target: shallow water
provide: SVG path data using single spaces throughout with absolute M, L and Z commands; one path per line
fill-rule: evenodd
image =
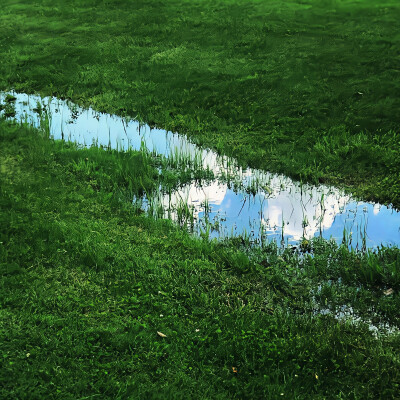
M 212 237 L 225 237 L 235 235 L 245 235 L 256 241 L 268 239 L 292 244 L 296 244 L 303 238 L 318 236 L 342 242 L 345 235 L 348 245 L 355 248 L 371 248 L 382 244 L 387 246 L 400 244 L 400 213 L 392 208 L 372 203 L 358 202 L 335 187 L 303 185 L 284 176 L 252 169 L 241 169 L 234 160 L 207 149 L 202 149 L 190 142 L 185 136 L 140 124 L 135 121 L 78 107 L 70 102 L 57 99 L 9 92 L 0 94 L 0 104 L 4 102 L 6 95 L 11 94 L 16 97 L 14 119 L 21 122 L 25 121 L 39 128 L 43 122 L 37 110 L 39 103 L 47 110 L 50 133 L 56 139 L 70 140 L 88 146 L 93 144 L 124 150 L 131 148 L 136 150 L 145 149 L 171 159 L 190 158 L 203 168 L 209 168 L 217 178 L 211 182 L 194 182 L 168 194 L 160 193 L 158 198 L 141 199 L 141 206 L 149 211 L 156 206 L 163 210 L 162 215 L 179 221 L 197 233 L 206 232 Z M 190 217 L 182 221 L 183 204 L 189 206 Z

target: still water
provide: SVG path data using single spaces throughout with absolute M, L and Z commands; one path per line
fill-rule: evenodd
M 287 177 L 254 169 L 241 169 L 233 159 L 219 155 L 212 150 L 200 148 L 183 135 L 159 129 L 153 129 L 136 121 L 79 107 L 68 101 L 12 92 L 0 93 L 0 104 L 4 104 L 7 94 L 15 95 L 15 121 L 27 122 L 38 128 L 43 122 L 43 113 L 39 112 L 41 108 L 46 110 L 50 132 L 54 139 L 70 140 L 86 146 L 94 144 L 124 150 L 129 148 L 137 150 L 145 149 L 155 154 L 168 158 L 184 157 L 196 159 L 198 166 L 212 170 L 216 179 L 205 182 L 193 182 L 170 193 L 160 193 L 156 199 L 138 199 L 142 208 L 149 211 L 155 203 L 163 210 L 162 215 L 179 221 L 182 208 L 186 205 L 191 215 L 190 228 L 196 233 L 207 232 L 212 237 L 224 237 L 236 235 L 245 235 L 257 242 L 263 240 L 274 240 L 280 243 L 296 244 L 303 238 L 318 236 L 342 242 L 344 237 L 350 246 L 356 248 L 372 248 L 381 245 L 391 246 L 400 244 L 400 212 L 390 207 L 372 203 L 356 201 L 339 189 L 323 185 L 317 186 L 300 184 Z

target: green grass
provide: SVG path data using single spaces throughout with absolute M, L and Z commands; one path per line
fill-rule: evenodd
M 135 117 L 154 125 L 187 133 L 196 141 L 237 157 L 246 164 L 287 174 L 303 181 L 324 182 L 345 186 L 361 197 L 400 206 L 400 151 L 399 80 L 400 6 L 399 1 L 313 0 L 226 0 L 222 1 L 192 0 L 81 1 L 77 0 L 23 2 L 14 0 L 3 0 L 0 16 L 0 89 L 67 97 L 82 105 L 92 105 L 95 109 Z
M 274 244 L 252 249 L 244 237 L 220 242 L 208 239 L 208 230 L 198 239 L 168 221 L 149 218 L 131 205 L 133 197 L 168 191 L 193 179 L 211 179 L 213 174 L 200 168 L 198 160 L 178 154 L 169 161 L 141 152 L 120 152 L 49 140 L 47 129 L 39 130 L 0 121 L 0 398 L 13 399 L 276 399 L 393 399 L 400 393 L 400 316 L 400 249 L 357 252 L 324 240 L 305 241 L 297 248 L 278 249 Z M 400 4 L 395 1 L 308 0 L 288 1 L 231 0 L 39 1 L 3 0 L 0 12 L 0 89 L 59 96 L 98 110 L 136 118 L 147 123 L 189 134 L 197 142 L 237 157 L 240 163 L 284 173 L 301 180 L 342 185 L 362 197 L 400 206 L 399 61 Z M 351 309 L 356 320 L 333 318 L 338 311 Z M 7 98 L 0 108 L 12 118 L 13 98 Z M 377 335 L 369 329 L 371 323 L 379 328 Z M 182 219 L 191 211 L 181 207 Z M 386 333 L 385 324 L 394 331 Z
M 310 399 L 350 398 L 355 399 L 396 398 L 400 388 L 399 334 L 374 336 L 368 329 L 369 321 L 399 328 L 400 250 L 384 249 L 374 253 L 351 252 L 330 242 L 315 240 L 306 245 L 313 253 L 278 249 L 274 244 L 253 250 L 241 239 L 220 242 L 196 239 L 167 221 L 155 221 L 143 215 L 137 215 L 128 199 L 155 185 L 153 160 L 144 154 L 132 152 L 123 153 L 95 148 L 79 149 L 76 145 L 48 140 L 43 132 L 0 121 L 1 208 L 8 211 L 1 214 L 0 260 L 0 397 L 9 399 L 160 398 L 182 399 L 269 398 Z M 345 305 L 352 308 L 362 321 L 354 323 L 319 314 L 319 310 L 336 310 Z M 395 292 L 385 295 L 389 287 Z

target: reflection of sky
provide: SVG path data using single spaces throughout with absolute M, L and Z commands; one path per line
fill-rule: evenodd
M 347 238 L 351 234 L 353 247 L 361 248 L 365 237 L 366 247 L 373 247 L 383 243 L 390 245 L 400 245 L 400 213 L 383 206 L 379 210 L 372 204 L 351 202 L 337 206 L 341 200 L 334 197 L 326 198 L 324 206 L 325 211 L 322 211 L 319 203 L 310 201 L 305 205 L 296 200 L 296 196 L 291 196 L 284 190 L 276 198 L 266 198 L 265 193 L 259 193 L 255 196 L 242 193 L 235 193 L 232 189 L 221 190 L 221 185 L 217 186 L 215 183 L 204 190 L 203 195 L 198 197 L 196 203 L 193 187 L 189 190 L 191 196 L 182 195 L 188 192 L 187 188 L 179 190 L 180 194 L 196 207 L 195 213 L 200 221 L 206 217 L 201 203 L 205 198 L 204 193 L 209 193 L 209 202 L 211 209 L 207 217 L 211 221 L 219 220 L 219 233 L 214 232 L 213 236 L 224 236 L 233 234 L 246 234 L 259 239 L 262 231 L 265 236 L 278 240 L 281 240 L 283 223 L 283 237 L 290 243 L 294 243 L 304 236 L 308 238 L 322 234 L 323 237 L 328 239 L 332 238 L 341 243 L 345 229 Z M 303 223 L 306 218 L 309 224 L 303 228 Z M 170 201 L 174 205 L 174 197 Z M 302 199 L 308 196 L 303 194 Z M 218 189 L 212 193 L 213 188 Z
M 351 202 L 346 207 L 343 213 L 336 215 L 334 223 L 330 228 L 324 231 L 323 236 L 326 238 L 332 237 L 339 238 L 343 237 L 343 229 L 345 228 L 348 234 L 352 232 L 353 241 L 358 242 L 360 247 L 365 229 L 366 235 L 366 244 L 368 248 L 381 243 L 389 245 L 400 245 L 400 213 L 393 210 L 385 206 L 381 206 L 379 211 L 377 212 L 373 204 Z
M 161 199 L 162 205 L 175 207 L 183 200 L 193 207 L 200 226 L 205 217 L 203 202 L 207 200 L 211 208 L 208 217 L 210 221 L 219 221 L 219 232 L 213 232 L 214 236 L 223 236 L 235 234 L 245 234 L 257 238 L 262 234 L 270 238 L 278 240 L 282 237 L 282 226 L 285 240 L 294 243 L 304 236 L 308 238 L 321 234 L 326 238 L 333 238 L 339 242 L 342 241 L 344 229 L 352 238 L 352 246 L 362 247 L 362 237 L 366 238 L 366 246 L 371 247 L 381 244 L 392 245 L 400 245 L 400 213 L 387 207 L 369 203 L 356 203 L 337 189 L 324 186 L 302 186 L 286 177 L 256 170 L 248 169 L 244 171 L 235 169 L 236 175 L 235 180 L 243 189 L 234 191 L 229 185 L 216 180 L 200 188 L 193 183 Z M 17 97 L 16 110 L 16 119 L 20 121 L 26 120 L 36 127 L 40 127 L 40 119 L 33 110 L 41 100 L 43 104 L 49 104 L 51 133 L 55 139 L 65 138 L 88 146 L 94 143 L 114 148 L 139 150 L 143 146 L 149 150 L 171 158 L 177 152 L 190 155 L 200 154 L 203 166 L 212 169 L 216 175 L 225 174 L 233 169 L 231 165 L 228 169 L 228 158 L 219 156 L 211 150 L 200 150 L 183 136 L 158 129 L 152 129 L 135 121 L 127 121 L 122 118 L 96 112 L 91 109 L 83 110 L 66 101 L 47 98 L 42 100 L 37 96 L 12 93 Z M 243 188 L 250 188 L 253 181 L 257 181 L 262 189 L 255 196 L 244 193 Z M 0 93 L 0 102 L 7 95 Z M 173 209 L 170 215 L 177 216 Z M 235 168 L 235 162 L 231 162 Z

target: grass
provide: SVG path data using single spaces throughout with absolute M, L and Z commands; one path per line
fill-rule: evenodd
M 208 223 L 197 239 L 169 221 L 147 217 L 131 201 L 145 194 L 161 213 L 156 201 L 160 189 L 168 193 L 194 179 L 213 179 L 211 171 L 201 169 L 199 157 L 176 153 L 169 161 L 146 152 L 121 152 L 96 147 L 82 148 L 74 144 L 49 139 L 45 112 L 41 130 L 0 120 L 0 398 L 15 399 L 253 399 L 264 398 L 311 399 L 395 399 L 400 391 L 400 318 L 400 250 L 396 248 L 356 251 L 323 239 L 305 240 L 296 247 L 278 248 L 273 242 L 256 248 L 244 237 L 216 241 L 209 238 L 218 221 Z M 399 70 L 398 66 L 400 6 L 397 1 L 312 0 L 235 0 L 35 1 L 3 0 L 0 15 L 0 89 L 69 98 L 81 106 L 134 118 L 152 125 L 188 134 L 194 141 L 238 158 L 239 163 L 286 174 L 305 182 L 325 182 L 346 187 L 358 196 L 400 206 Z M 1 106 L 5 116 L 13 117 L 13 99 L 10 95 Z M 176 210 L 186 222 L 193 215 L 184 203 Z M 224 178 L 235 187 L 237 179 L 229 174 Z M 254 182 L 253 192 L 261 183 L 268 193 L 268 182 Z
M 323 240 L 309 241 L 306 250 L 279 249 L 273 244 L 252 250 L 242 238 L 222 242 L 192 237 L 169 222 L 138 215 L 131 205 L 130 197 L 156 185 L 157 170 L 142 153 L 121 153 L 99 148 L 79 149 L 76 145 L 48 139 L 46 134 L 28 127 L 0 121 L 1 205 L 8 213 L 1 213 L 0 342 L 0 397 L 9 399 L 158 398 L 287 398 L 291 399 L 350 398 L 357 399 L 396 398 L 400 386 L 399 333 L 386 334 L 382 327 L 377 334 L 369 330 L 369 324 L 399 328 L 400 250 L 382 249 L 374 253 L 356 252 Z M 344 306 L 352 309 L 359 322 L 333 317 Z
M 397 1 L 307 0 L 262 1 L 258 0 L 192 0 L 80 1 L 76 0 L 56 1 L 43 0 L 28 4 L 13 0 L 3 0 L 0 16 L 0 88 L 69 98 L 81 105 L 91 105 L 97 110 L 135 117 L 152 125 L 189 134 L 194 140 L 236 157 L 244 164 L 287 174 L 302 181 L 323 182 L 344 186 L 364 198 L 400 206 L 399 166 L 400 150 L 399 81 L 398 54 L 399 50 L 400 6 Z

